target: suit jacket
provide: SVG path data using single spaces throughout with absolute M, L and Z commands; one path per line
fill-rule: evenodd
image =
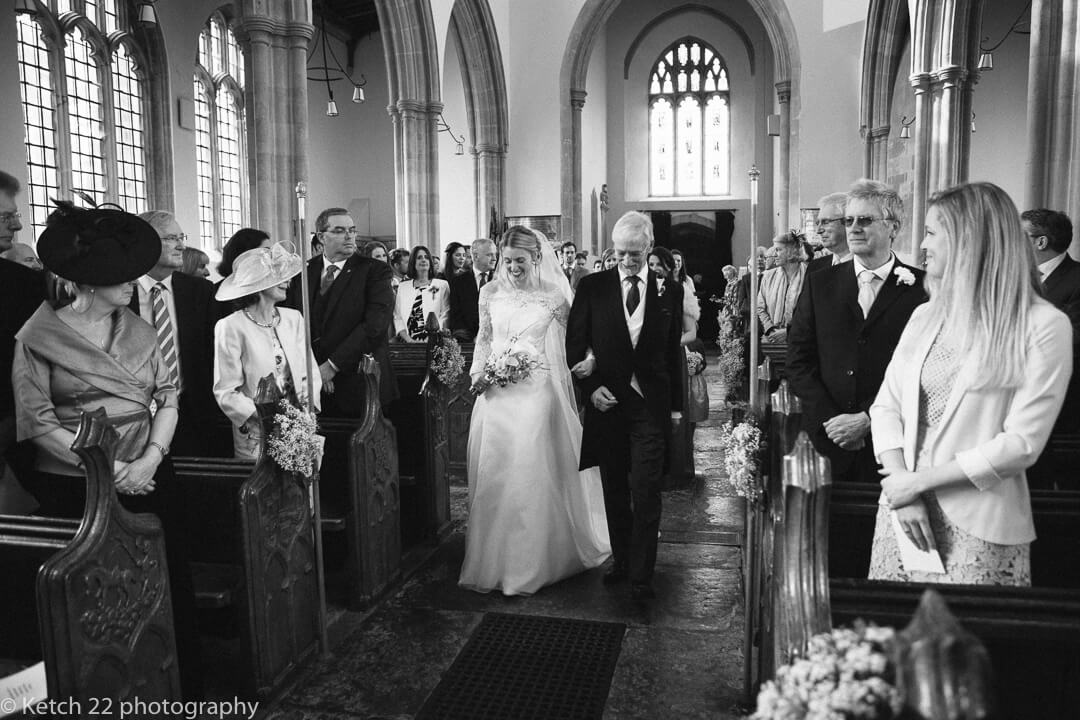
M 450 303 L 448 321 L 449 328 L 452 333 L 466 336 L 468 340 L 473 340 L 477 335 L 479 328 L 479 314 L 478 310 L 479 292 L 476 275 L 472 271 L 460 274 L 449 281 L 450 295 Z
M 566 268 L 563 268 L 563 274 L 567 279 L 572 290 L 576 291 L 582 278 L 586 277 L 590 274 L 588 270 L 575 264 L 571 270 L 567 272 Z
M 330 359 L 339 370 L 334 380 L 333 403 L 324 405 L 324 412 L 338 411 L 354 416 L 362 412 L 364 399 L 364 384 L 357 372 L 361 358 L 366 354 L 372 354 L 380 368 L 380 399 L 384 405 L 397 397 L 396 384 L 393 378 L 388 352 L 388 332 L 394 304 L 394 293 L 391 287 L 392 272 L 386 263 L 354 254 L 345 263 L 326 295 L 320 297 L 318 292 L 325 263 L 322 256 L 310 259 L 308 269 L 312 347 L 316 360 L 320 364 Z M 297 310 L 302 308 L 301 279 L 298 275 L 290 284 L 286 304 Z
M 1080 262 L 1073 260 L 1067 253 L 1062 262 L 1043 282 L 1044 291 L 1047 299 L 1055 306 L 1066 314 L 1072 325 L 1073 353 L 1074 363 L 1080 360 Z M 1055 432 L 1080 432 L 1080 376 L 1073 367 L 1074 371 L 1062 410 L 1055 426 Z
M 825 269 L 831 267 L 833 263 L 833 255 L 829 254 L 825 254 L 819 257 L 810 260 L 807 266 L 807 274 Z
M 1025 470 L 1035 462 L 1046 443 L 1063 400 L 1072 368 L 1072 347 L 1068 317 L 1041 299 L 1030 308 L 1025 346 L 1026 365 L 1019 387 L 971 389 L 982 358 L 973 354 L 963 358 L 942 416 L 925 450 L 917 447 L 920 377 L 925 360 L 941 325 L 927 322 L 924 308 L 916 309 L 899 342 L 870 413 L 876 453 L 902 448 L 907 469 L 914 469 L 919 452 L 928 452 L 930 468 L 956 460 L 971 482 L 935 489 L 935 495 L 947 517 L 964 531 L 998 545 L 1025 543 L 1036 539 Z
M 590 376 L 577 381 L 585 395 L 590 396 L 599 386 L 606 386 L 621 403 L 636 391 L 631 387 L 631 378 L 636 376 L 648 409 L 662 429 L 670 429 L 670 412 L 682 410 L 685 391 L 683 384 L 685 357 L 680 344 L 682 331 L 683 287 L 677 283 L 665 283 L 664 293 L 658 293 L 656 275 L 650 271 L 644 295 L 645 308 L 643 324 L 637 347 L 632 345 L 624 313 L 619 268 L 591 274 L 582 279 L 570 310 L 566 339 L 567 361 L 570 367 L 583 359 L 590 347 L 596 358 L 596 368 Z M 582 469 L 598 464 L 602 448 L 626 437 L 626 430 L 615 410 L 602 413 L 587 401 L 584 423 L 581 464 Z
M 46 298 L 46 282 L 45 273 L 34 270 L 15 262 L 0 259 L 0 298 L 2 298 L 3 310 L 0 314 L 0 418 L 14 417 L 15 405 L 13 396 L 12 369 L 17 333 Z M 4 444 L 0 452 L 6 451 L 8 445 Z
M 182 385 L 179 401 L 179 418 L 171 449 L 174 454 L 200 456 L 231 456 L 231 448 L 214 442 L 219 433 L 207 432 L 207 428 L 216 426 L 223 427 L 228 423 L 213 397 L 214 327 L 220 316 L 220 307 L 214 298 L 214 286 L 209 281 L 174 271 L 172 275 L 173 298 L 177 316 L 174 329 L 176 344 L 179 354 Z M 140 312 L 140 286 L 136 283 L 129 307 L 137 316 Z
M 823 426 L 824 421 L 841 414 L 867 412 L 877 393 L 894 350 L 913 310 L 927 299 L 923 284 L 924 273 L 897 260 L 879 292 L 865 320 L 858 302 L 858 285 L 851 261 L 808 274 L 789 329 L 786 375 L 794 391 L 804 402 L 804 421 L 816 448 L 831 459 L 836 472 L 845 472 L 853 461 L 856 453 L 844 450 L 828 439 Z M 913 285 L 900 283 L 896 271 L 905 267 L 915 278 Z

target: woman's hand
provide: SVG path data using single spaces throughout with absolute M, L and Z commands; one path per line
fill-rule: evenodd
M 470 389 L 470 392 L 478 396 L 484 393 L 489 388 L 491 383 L 484 379 L 484 373 L 475 373 L 471 375 L 472 381 Z
M 239 430 L 243 435 L 248 435 L 260 429 L 260 422 L 257 414 L 253 414 L 240 426 Z
M 922 490 L 919 473 L 900 468 L 883 468 L 878 471 L 883 477 L 881 484 L 892 510 L 898 510 L 919 501 Z
M 900 525 L 904 532 L 920 550 L 924 552 L 938 548 L 931 529 L 927 508 L 924 501 L 920 498 L 915 501 L 897 510 L 897 516 Z
M 129 495 L 143 495 L 147 494 L 155 489 L 154 475 L 161 460 L 160 455 L 155 451 L 127 464 L 116 474 L 114 482 L 116 488 L 119 493 Z
M 596 358 L 592 355 L 587 355 L 584 359 L 575 364 L 571 369 L 571 373 L 577 378 L 580 379 L 589 377 L 594 371 L 596 366 Z

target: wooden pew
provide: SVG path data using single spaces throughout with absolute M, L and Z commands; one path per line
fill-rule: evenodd
M 179 700 L 180 688 L 163 531 L 156 516 L 129 513 L 118 504 L 113 484 L 113 457 L 118 434 L 108 425 L 104 409 L 91 414 L 84 414 L 73 447 L 87 469 L 87 499 L 82 522 L 38 517 L 0 518 L 0 562 L 6 582 L 0 623 L 10 624 L 2 635 L 15 638 L 12 648 L 17 662 L 44 660 L 50 699 L 78 701 L 84 714 L 101 707 L 102 700 Z
M 779 385 L 780 381 L 786 379 L 786 365 L 787 347 L 787 343 L 763 343 L 759 346 L 762 357 L 770 361 L 772 369 L 772 383 L 770 387 L 770 392 L 774 392 Z
M 283 471 L 266 455 L 256 463 L 218 458 L 175 458 L 177 480 L 187 485 L 189 502 L 187 519 L 198 603 L 205 608 L 231 607 L 235 610 L 242 646 L 241 691 L 263 699 L 281 688 L 291 673 L 318 650 L 320 633 L 315 545 L 309 489 L 306 479 Z M 280 395 L 272 376 L 261 380 L 256 402 L 265 437 L 270 437 Z

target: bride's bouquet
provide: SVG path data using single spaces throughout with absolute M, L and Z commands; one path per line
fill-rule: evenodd
M 517 344 L 514 337 L 506 348 L 500 353 L 490 356 L 484 366 L 484 374 L 478 395 L 493 385 L 504 387 L 512 383 L 518 383 L 531 377 L 532 373 L 541 367 L 540 361 L 535 351 L 530 346 Z

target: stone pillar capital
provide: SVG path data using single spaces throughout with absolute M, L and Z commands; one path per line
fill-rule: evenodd
M 789 79 L 784 81 L 778 82 L 775 85 L 778 103 L 787 104 L 790 102 L 792 82 Z
M 585 103 L 587 93 L 584 89 L 572 88 L 570 91 L 570 97 L 571 107 L 576 111 L 580 112 Z
M 931 73 L 921 72 L 909 75 L 909 82 L 913 89 L 916 95 L 923 94 L 929 91 L 932 81 Z
M 872 142 L 880 140 L 887 139 L 891 131 L 891 125 L 885 125 L 869 129 L 866 133 L 866 138 Z
M 940 68 L 934 71 L 932 74 L 934 84 L 944 87 L 957 87 L 965 83 L 969 80 L 969 72 L 964 68 L 954 65 Z

